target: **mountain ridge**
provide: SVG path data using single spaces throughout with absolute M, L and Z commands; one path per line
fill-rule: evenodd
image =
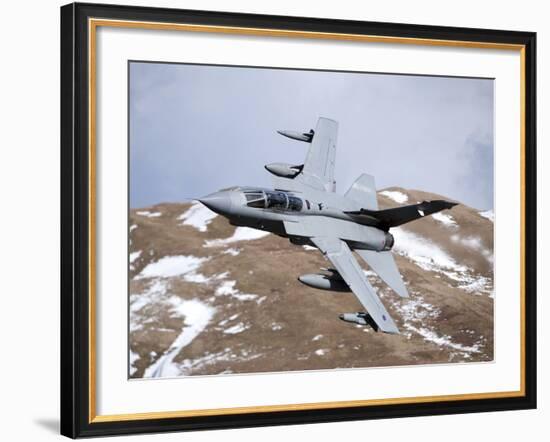
M 328 263 L 317 249 L 293 245 L 287 240 L 265 232 L 233 226 L 198 203 L 165 203 L 130 211 L 129 290 L 130 324 L 130 377 L 167 377 L 189 375 L 389 366 L 461 362 L 485 362 L 493 360 L 493 222 L 484 213 L 462 205 L 390 230 L 395 237 L 394 253 L 411 297 L 405 300 L 398 297 L 357 258 L 402 332 L 397 337 L 376 333 L 371 329 L 342 322 L 338 318 L 339 313 L 359 311 L 361 307 L 352 293 L 327 292 L 306 287 L 296 280 L 300 275 L 317 271 Z M 391 187 L 377 191 L 380 209 L 446 197 L 421 191 Z

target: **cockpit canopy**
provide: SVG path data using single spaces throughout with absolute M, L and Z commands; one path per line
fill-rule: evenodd
M 288 211 L 302 211 L 303 203 L 300 198 L 290 195 L 284 192 L 257 190 L 244 191 L 248 207 Z

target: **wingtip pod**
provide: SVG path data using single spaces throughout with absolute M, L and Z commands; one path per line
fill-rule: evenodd
M 277 130 L 277 133 L 288 138 L 309 143 L 311 142 L 313 138 L 314 132 L 313 130 L 309 130 L 311 131 L 306 133 L 301 133 L 296 131 L 286 130 Z
M 378 325 L 368 313 L 364 312 L 357 312 L 353 313 L 344 313 L 339 315 L 339 319 L 345 322 L 360 325 L 366 326 L 370 326 L 374 331 L 389 334 L 400 334 L 399 329 L 395 325 L 388 327 L 379 327 Z
M 379 332 L 379 327 L 369 314 L 364 312 L 357 312 L 353 313 L 343 313 L 339 315 L 339 319 L 345 322 L 359 325 L 370 326 L 375 331 Z
M 273 175 L 285 178 L 293 178 L 297 176 L 303 168 L 303 165 L 293 165 L 285 163 L 271 163 L 264 166 L 265 169 Z

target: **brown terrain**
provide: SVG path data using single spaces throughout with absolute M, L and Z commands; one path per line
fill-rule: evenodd
M 491 361 L 493 357 L 493 224 L 490 213 L 482 213 L 463 205 L 391 230 L 395 237 L 394 255 L 410 294 L 408 299 L 400 298 L 372 273 L 361 258 L 357 257 L 401 331 L 399 335 L 378 334 L 370 328 L 343 322 L 337 318 L 340 313 L 362 311 L 361 306 L 353 294 L 318 290 L 302 285 L 296 278 L 302 274 L 315 273 L 329 264 L 317 249 L 293 245 L 284 238 L 249 229 L 236 228 L 198 203 L 190 204 L 162 204 L 130 211 L 130 282 L 129 305 L 130 378 L 235 373 Z M 391 188 L 378 193 L 380 209 L 443 197 L 418 191 Z

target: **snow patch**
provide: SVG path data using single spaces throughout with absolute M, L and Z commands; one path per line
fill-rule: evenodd
M 158 280 L 154 280 L 143 293 L 132 293 L 129 300 L 130 306 L 130 332 L 139 330 L 143 327 L 143 323 L 141 320 L 140 310 L 149 305 L 161 303 L 167 292 L 167 285 L 165 281 Z
M 213 278 L 217 280 L 224 280 L 229 274 L 228 270 L 219 274 L 214 275 Z
M 224 281 L 216 290 L 216 295 L 222 295 L 220 296 L 228 295 L 232 295 L 239 292 L 234 288 L 236 281 Z
M 462 237 L 458 235 L 452 235 L 450 238 L 452 242 L 458 244 L 476 251 L 480 253 L 491 263 L 493 263 L 494 259 L 492 252 L 485 248 L 482 243 L 481 239 L 478 237 Z
M 231 296 L 240 301 L 250 301 L 255 299 L 259 296 L 258 295 L 252 294 L 248 294 L 236 293 Z
M 474 293 L 478 294 L 483 293 L 487 294 L 492 297 L 494 297 L 494 293 L 492 289 L 492 282 L 489 278 L 482 276 L 478 276 L 480 277 L 469 279 L 465 279 L 464 283 L 457 287 L 469 293 Z
M 409 324 L 405 325 L 409 330 L 413 331 L 423 337 L 425 341 L 431 342 L 436 344 L 436 345 L 449 347 L 455 350 L 466 353 L 480 353 L 480 344 L 475 344 L 472 346 L 465 346 L 461 344 L 455 343 L 451 341 L 451 336 L 445 335 L 442 336 L 438 335 L 433 331 L 423 327 L 417 328 Z
M 426 302 L 422 296 L 416 295 L 416 296 L 402 300 L 393 304 L 396 309 L 400 312 L 401 317 L 405 323 L 412 322 L 421 322 L 427 319 L 434 319 L 440 316 L 440 310 L 432 305 Z
M 378 275 L 374 272 L 371 270 L 367 270 L 363 269 L 363 273 L 369 278 L 377 278 Z
M 136 353 L 131 350 L 130 351 L 129 355 L 130 371 L 130 375 L 132 375 L 138 370 L 136 369 L 138 368 L 134 367 L 134 363 L 140 358 L 139 354 Z
M 452 235 L 451 237 L 451 241 L 455 243 L 458 243 L 466 247 L 467 247 L 471 248 L 475 250 L 479 250 L 481 247 L 481 239 L 478 237 L 461 237 L 458 235 Z
M 157 298 L 160 296 L 165 295 L 167 290 L 167 286 L 165 282 L 156 280 L 149 286 L 148 290 L 143 293 L 135 294 L 130 294 L 130 312 L 133 313 L 137 312 L 143 308 L 146 305 L 152 302 L 153 298 Z
M 205 284 L 209 283 L 212 279 L 207 277 L 200 273 L 195 273 L 194 271 L 187 273 L 183 276 L 183 277 L 185 281 L 195 283 L 201 284 Z
M 408 196 L 405 194 L 401 192 L 397 191 L 390 191 L 386 190 L 388 191 L 381 191 L 380 194 L 385 196 L 400 204 L 404 203 L 408 201 Z
M 490 279 L 480 275 L 475 274 L 473 270 L 466 266 L 459 264 L 450 256 L 446 252 L 430 241 L 402 228 L 396 228 L 391 230 L 395 238 L 395 242 L 394 251 L 399 254 L 409 259 L 424 270 L 439 273 L 456 282 L 454 286 L 469 293 L 479 292 L 489 294 L 492 292 L 492 284 Z M 466 240 L 466 245 L 473 247 L 479 247 L 479 251 L 491 262 L 492 258 L 492 254 L 482 247 L 479 239 Z M 462 241 L 458 235 L 452 235 L 450 241 Z
M 312 341 L 317 341 L 323 338 L 323 336 L 324 335 L 320 334 L 315 336 L 312 338 Z
M 129 262 L 132 263 L 137 259 L 139 258 L 142 252 L 141 251 L 138 251 L 130 253 L 129 258 Z
M 230 317 L 221 321 L 220 321 L 218 325 L 223 327 L 224 326 L 229 323 L 229 322 L 234 320 L 239 317 L 239 314 L 235 314 Z
M 148 217 L 150 218 L 159 217 L 163 214 L 160 212 L 141 211 L 139 211 L 135 214 L 142 216 Z
M 135 278 L 139 279 L 155 277 L 174 277 L 187 275 L 197 270 L 208 258 L 204 258 L 187 255 L 181 255 L 179 256 L 166 256 L 155 262 L 147 265 Z M 194 278 L 191 274 L 190 278 Z
M 196 299 L 187 300 L 174 296 L 170 298 L 173 312 L 184 318 L 184 326 L 181 332 L 168 349 L 159 359 L 146 369 L 143 377 L 171 377 L 180 375 L 181 371 L 177 364 L 173 364 L 173 359 L 180 353 L 182 349 L 191 343 L 206 327 L 214 315 L 215 309 L 212 307 Z
M 208 240 L 204 242 L 204 247 L 219 247 L 227 245 L 233 243 L 241 241 L 247 241 L 259 239 L 269 235 L 269 232 L 266 232 L 259 230 L 246 227 L 237 227 L 234 233 L 231 237 L 223 239 Z
M 326 349 L 319 349 L 314 352 L 314 353 L 319 356 L 322 356 L 326 354 L 330 350 Z
M 494 217 L 495 219 L 494 212 L 491 208 L 491 210 L 484 211 L 482 212 L 478 212 L 480 216 L 481 216 L 491 221 L 492 222 L 494 222 Z
M 438 272 L 459 283 L 458 288 L 465 290 L 471 293 L 478 286 L 484 284 L 488 285 L 490 281 L 482 276 L 474 275 L 472 269 L 458 263 L 442 249 L 430 241 L 402 228 L 391 229 L 395 239 L 395 252 L 409 259 L 422 269 L 432 272 Z M 484 292 L 489 293 L 491 289 L 485 285 Z M 477 281 L 483 281 L 476 285 L 470 285 Z
M 444 346 L 460 352 L 466 356 L 464 357 L 469 357 L 472 352 L 476 353 L 481 351 L 481 347 L 478 343 L 472 346 L 466 346 L 453 342 L 451 336 L 447 335 L 440 336 L 434 330 L 427 327 L 426 323 L 439 317 L 441 313 L 439 309 L 426 302 L 423 297 L 415 293 L 413 298 L 409 298 L 406 302 L 394 302 L 393 307 L 399 311 L 404 322 L 403 329 L 408 330 L 408 333 L 403 333 L 408 339 L 412 339 L 413 333 L 420 336 L 426 341 L 431 342 L 440 346 Z
M 438 212 L 432 215 L 432 216 L 435 220 L 448 227 L 454 227 L 458 225 L 451 215 L 440 213 L 442 212 Z
M 235 287 L 236 281 L 232 280 L 228 280 L 221 283 L 217 288 L 215 292 L 216 296 L 230 296 L 240 301 L 248 301 L 255 300 L 259 296 L 254 294 L 248 294 L 240 293 Z
M 206 232 L 208 224 L 218 215 L 200 203 L 196 202 L 191 206 L 188 210 L 177 218 L 184 221 L 180 225 L 189 225 L 193 227 L 202 232 Z
M 245 349 L 241 350 L 240 354 L 233 353 L 230 348 L 227 348 L 222 351 L 215 353 L 206 352 L 205 355 L 195 359 L 185 359 L 180 367 L 182 374 L 191 374 L 193 370 L 199 370 L 206 366 L 226 361 L 237 362 L 254 360 L 264 355 L 260 353 L 256 354 L 251 354 Z M 231 373 L 231 370 L 226 369 L 219 374 L 227 373 Z
M 138 227 L 136 224 L 134 224 L 130 226 L 129 231 L 131 232 Z
M 236 256 L 240 254 L 241 249 L 232 248 L 228 248 L 221 253 L 226 254 L 233 256 Z
M 248 326 L 247 326 L 243 323 L 241 322 L 229 328 L 224 330 L 224 333 L 227 334 L 237 334 L 242 332 L 248 329 L 250 327 Z
M 395 240 L 394 250 L 399 254 L 408 258 L 420 267 L 428 271 L 434 271 L 451 270 L 455 272 L 466 272 L 468 268 L 455 262 L 448 254 L 432 242 L 413 233 L 398 227 L 391 230 Z

